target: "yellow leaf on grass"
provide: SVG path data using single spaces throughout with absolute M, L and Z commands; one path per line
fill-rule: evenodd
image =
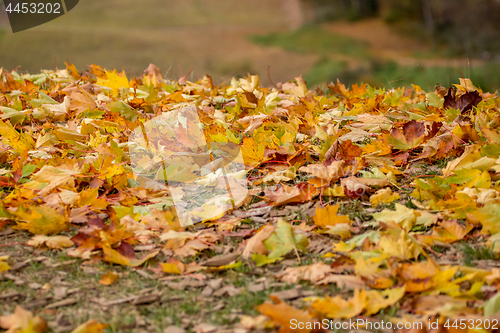
M 34 316 L 30 311 L 28 311 L 17 305 L 16 306 L 13 314 L 2 316 L 0 316 L 0 328 L 8 330 L 6 333 L 41 333 L 47 330 L 48 327 L 44 319 L 38 316 Z
M 44 207 L 30 207 L 26 210 L 21 206 L 15 214 L 15 219 L 18 225 L 11 228 L 16 229 L 27 230 L 34 234 L 43 235 L 58 233 L 67 229 L 68 227 L 68 220 L 66 216 L 60 214 L 60 212 L 52 208 L 46 206 Z
M 7 262 L 5 262 L 8 258 L 8 256 L 0 256 L 0 272 L 6 271 L 10 269 L 10 267 Z
M 348 239 L 351 235 L 351 225 L 350 225 L 346 223 L 340 223 L 333 226 L 330 225 L 326 226 L 326 230 L 325 233 L 335 236 L 340 236 L 342 240 L 343 239 Z
M 340 204 L 335 205 L 330 205 L 323 208 L 316 208 L 315 215 L 313 219 L 316 225 L 321 226 L 319 227 L 333 226 L 337 224 L 347 224 L 351 223 L 349 217 L 344 215 L 337 215 Z
M 401 287 L 382 291 L 371 290 L 367 292 L 367 303 L 364 315 L 368 316 L 373 315 L 377 313 L 381 310 L 393 305 L 397 302 L 404 296 L 405 292 L 405 286 Z
M 379 249 L 386 255 L 398 258 L 405 260 L 412 259 L 417 259 L 422 251 L 422 245 L 416 241 L 414 237 L 411 236 L 403 230 L 397 228 L 395 225 L 389 232 L 382 236 L 378 244 Z
M 69 237 L 60 235 L 51 237 L 43 235 L 35 235 L 31 240 L 26 243 L 29 245 L 35 247 L 37 247 L 44 244 L 48 247 L 52 249 L 60 249 L 73 246 L 74 244 Z
M 307 280 L 315 283 L 325 278 L 329 274 L 333 273 L 333 269 L 328 265 L 322 262 L 311 264 L 311 265 L 295 267 L 289 267 L 284 271 L 275 275 L 282 281 L 292 284 L 299 282 L 301 280 Z
M 482 233 L 487 235 L 490 234 L 496 234 L 500 232 L 500 204 L 488 204 L 482 207 L 471 213 L 482 225 L 483 227 L 481 231 Z
M 137 267 L 141 265 L 148 260 L 156 256 L 159 252 L 159 250 L 150 253 L 144 257 L 140 259 L 128 258 L 123 255 L 117 251 L 107 246 L 103 246 L 103 250 L 105 257 L 106 261 L 125 266 Z
M 81 325 L 74 329 L 71 333 L 102 333 L 104 330 L 108 325 L 104 324 L 102 324 L 98 321 L 94 319 L 93 320 L 89 320 L 85 323 Z
M 118 274 L 114 272 L 109 271 L 102 275 L 100 280 L 99 283 L 103 285 L 108 286 L 115 282 L 119 277 L 119 275 Z
M 333 186 L 326 188 L 323 192 L 323 196 L 344 197 L 345 195 L 343 186 L 338 184 L 334 184 Z
M 267 250 L 263 242 L 265 239 L 269 238 L 274 231 L 275 227 L 271 225 L 267 225 L 262 228 L 253 236 L 247 241 L 245 248 L 243 252 L 242 257 L 246 259 L 250 258 L 253 253 L 260 254 L 266 254 Z
M 356 246 L 356 243 L 352 242 L 348 243 L 344 243 L 342 240 L 341 242 L 334 244 L 333 248 L 335 251 L 344 252 L 349 252 L 353 250 Z
M 268 316 L 270 318 L 275 322 L 281 326 L 280 333 L 295 332 L 306 333 L 312 331 L 312 329 L 308 328 L 308 323 L 312 325 L 313 323 L 313 317 L 306 312 L 295 308 L 282 302 L 277 304 L 267 302 L 263 304 L 258 306 L 257 310 L 264 315 Z M 292 327 L 293 320 L 304 325 L 303 328 Z
M 345 300 L 338 296 L 331 298 L 332 297 L 327 297 L 323 299 L 316 300 L 312 305 L 312 308 L 323 315 L 329 318 L 336 319 L 349 319 L 354 317 L 360 314 L 365 308 L 367 304 L 367 295 L 365 290 L 356 289 L 352 298 Z
M 372 205 L 376 205 L 386 203 L 390 203 L 396 200 L 400 199 L 400 195 L 397 193 L 393 193 L 391 189 L 389 188 L 384 188 L 379 190 L 369 198 Z
M 376 213 L 372 215 L 375 220 L 379 222 L 395 222 L 408 231 L 415 225 L 417 218 L 420 214 L 414 210 L 406 207 L 406 206 L 396 203 L 395 206 L 396 210 L 394 211 L 388 209 L 384 209 L 381 213 Z
M 180 261 L 176 259 L 172 258 L 168 259 L 167 263 L 160 263 L 160 266 L 163 272 L 171 274 L 181 275 L 185 270 L 185 265 Z

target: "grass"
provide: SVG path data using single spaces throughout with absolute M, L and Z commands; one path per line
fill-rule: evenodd
M 495 260 L 497 257 L 494 250 L 494 246 L 488 247 L 482 245 L 474 246 L 469 245 L 464 243 L 462 247 L 462 252 L 464 256 L 464 262 L 466 266 L 473 266 L 473 261 L 480 260 Z
M 113 265 L 106 262 L 97 262 L 87 266 L 84 260 L 71 258 L 63 251 L 35 249 L 18 244 L 25 244 L 30 237 L 27 233 L 21 232 L 14 235 L 0 236 L 0 245 L 11 244 L 0 248 L 0 255 L 11 254 L 11 262 L 21 262 L 28 259 L 39 258 L 18 269 L 8 271 L 16 280 L 0 276 L 0 295 L 15 292 L 21 294 L 18 298 L 2 299 L 0 303 L 0 314 L 12 313 L 16 304 L 26 308 L 50 322 L 51 332 L 68 331 L 90 319 L 96 319 L 110 326 L 104 332 L 109 333 L 136 332 L 162 332 L 167 327 L 172 325 L 185 328 L 187 332 L 195 332 L 194 327 L 200 323 L 209 323 L 220 327 L 235 326 L 239 321 L 240 315 L 258 315 L 257 306 L 269 300 L 269 296 L 276 292 L 297 288 L 298 284 L 284 284 L 275 279 L 273 271 L 256 267 L 251 260 L 235 270 L 207 272 L 208 281 L 223 278 L 223 286 L 232 286 L 240 290 L 239 294 L 232 296 L 224 295 L 219 297 L 212 295 L 205 297 L 199 296 L 205 287 L 187 284 L 183 290 L 175 289 L 174 284 L 186 280 L 183 275 L 177 280 L 148 279 L 137 273 L 135 269 L 129 267 Z M 147 295 L 159 292 L 161 299 L 149 304 L 136 305 L 129 303 L 106 306 L 97 303 L 122 299 L 132 295 Z M 76 303 L 54 309 L 46 309 L 46 305 L 62 300 L 55 298 L 55 288 L 62 288 L 73 291 L 62 299 L 74 298 Z M 328 286 L 322 289 L 310 283 L 299 283 L 302 290 L 313 291 L 318 296 L 325 292 L 338 292 L 335 286 Z M 101 276 L 108 271 L 119 273 L 120 277 L 112 286 L 104 286 L 99 283 Z M 256 283 L 256 279 L 263 277 L 267 278 L 268 288 L 261 291 L 249 292 L 248 286 Z M 321 255 L 304 252 L 301 256 L 305 264 L 320 260 Z M 208 250 L 198 255 L 205 257 L 215 255 Z M 157 264 L 163 258 L 158 258 L 148 267 L 156 268 Z M 150 275 L 152 274 L 147 267 L 141 270 Z M 299 305 L 300 299 L 292 302 Z M 210 310 L 217 305 L 217 311 Z M 206 307 L 207 302 L 213 306 Z
M 355 83 L 364 82 L 376 87 L 384 87 L 388 89 L 394 87 L 410 86 L 410 83 L 421 86 L 424 89 L 432 91 L 434 83 L 448 87 L 455 83 L 458 83 L 458 79 L 462 76 L 461 72 L 468 78 L 468 69 L 447 67 L 427 67 L 402 66 L 392 62 L 384 62 L 374 61 L 368 62 L 357 69 L 348 69 L 345 63 L 324 58 L 315 63 L 313 67 L 305 76 L 310 84 L 315 85 L 324 82 L 336 81 L 338 77 L 347 87 Z M 500 88 L 500 77 L 491 74 L 500 72 L 500 64 L 494 63 L 488 63 L 471 68 L 470 77 L 474 84 L 484 90 L 494 91 Z
M 262 35 L 255 35 L 251 37 L 252 41 L 260 45 L 267 46 L 277 46 L 289 51 L 300 53 L 311 53 L 323 55 L 336 54 L 342 54 L 360 58 L 364 58 L 369 55 L 367 47 L 365 43 L 343 36 L 330 33 L 317 26 L 305 26 L 297 30 L 291 32 L 279 33 L 274 33 Z
M 110 69 L 124 69 L 130 76 L 140 75 L 151 62 L 161 68 L 163 74 L 175 79 L 180 77 L 181 69 L 184 76 L 192 69 L 195 79 L 209 72 L 217 82 L 258 70 L 265 72 L 268 64 L 255 66 L 259 60 L 249 54 L 242 44 L 249 46 L 244 36 L 250 32 L 264 32 L 279 29 L 286 23 L 286 18 L 277 18 L 275 14 L 283 7 L 279 3 L 259 0 L 250 4 L 243 2 L 232 3 L 222 0 L 213 0 L 210 4 L 197 0 L 175 1 L 151 0 L 147 6 L 132 0 L 109 0 L 104 2 L 97 0 L 80 1 L 73 10 L 59 18 L 35 28 L 12 34 L 6 26 L 3 38 L 0 34 L 0 66 L 8 70 L 21 66 L 19 71 L 37 72 L 41 69 L 52 69 L 55 63 L 58 68 L 64 68 L 65 60 L 73 63 L 83 72 L 89 64 L 97 63 Z M 273 65 L 273 76 L 278 75 Z

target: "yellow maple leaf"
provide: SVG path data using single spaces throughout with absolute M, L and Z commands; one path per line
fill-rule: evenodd
M 373 315 L 377 313 L 381 310 L 393 305 L 397 302 L 404 296 L 405 292 L 405 286 L 402 287 L 380 291 L 375 290 L 371 290 L 367 292 L 367 303 L 364 314 L 368 316 Z
M 277 324 L 281 325 L 280 333 L 296 332 L 301 333 L 307 333 L 312 331 L 307 328 L 308 324 L 313 324 L 313 317 L 309 313 L 295 308 L 285 303 L 281 302 L 277 304 L 267 303 L 262 304 L 257 307 L 257 310 L 264 315 L 265 315 L 272 319 Z M 306 327 L 300 328 L 299 329 L 293 328 L 291 324 L 294 320 L 298 323 L 306 324 Z
M 105 86 L 105 87 L 118 89 L 123 88 L 128 88 L 130 87 L 129 82 L 124 72 L 123 72 L 119 74 L 115 71 L 117 70 L 111 71 L 107 71 L 106 69 L 106 73 L 107 79 L 99 78 L 98 79 L 96 83 L 98 85 Z
M 316 300 L 312 305 L 313 309 L 329 318 L 336 319 L 349 319 L 354 317 L 360 314 L 364 310 L 367 305 L 367 294 L 365 290 L 356 289 L 352 298 L 345 300 L 338 296 L 332 298 L 328 297 L 321 299 Z
M 321 226 L 319 227 L 333 226 L 337 224 L 348 224 L 352 222 L 348 216 L 342 215 L 337 215 L 340 204 L 335 205 L 330 205 L 323 208 L 316 208 L 315 215 L 313 219 L 316 225 Z
M 160 266 L 163 272 L 170 274 L 173 274 L 180 275 L 184 273 L 186 269 L 185 265 L 180 261 L 176 259 L 171 258 L 165 263 L 160 263 Z
M 105 286 L 108 286 L 114 283 L 119 277 L 119 276 L 117 273 L 109 271 L 102 275 L 100 280 L 99 283 Z
M 417 259 L 420 254 L 422 250 L 422 245 L 413 237 L 396 225 L 392 225 L 389 231 L 382 236 L 378 244 L 379 249 L 385 254 L 392 257 L 396 257 L 404 260 L 413 259 Z
M 13 314 L 2 316 L 0 316 L 0 328 L 7 329 L 9 333 L 16 333 L 20 332 L 33 333 L 41 333 L 47 330 L 48 328 L 47 324 L 44 319 L 39 316 L 33 316 L 33 313 L 17 305 L 16 306 Z
M 416 223 L 417 219 L 420 215 L 418 212 L 403 205 L 396 203 L 395 206 L 396 210 L 394 211 L 385 208 L 382 212 L 373 214 L 374 219 L 378 222 L 392 222 L 396 223 L 407 230 L 411 230 L 411 229 Z
M 52 249 L 60 249 L 73 246 L 74 244 L 69 237 L 60 235 L 49 237 L 50 236 L 40 235 L 35 235 L 31 240 L 26 243 L 29 245 L 35 247 L 37 247 L 44 244 L 48 247 Z
M 483 227 L 481 231 L 482 233 L 487 235 L 490 234 L 496 234 L 500 232 L 499 215 L 500 217 L 500 204 L 489 204 L 482 207 L 471 213 L 467 217 L 469 220 L 472 216 L 476 219 L 481 223 Z
M 155 257 L 159 252 L 159 250 L 152 252 L 140 259 L 128 258 L 123 255 L 117 251 L 107 246 L 103 246 L 103 251 L 105 256 L 104 259 L 109 262 L 125 266 L 138 267 L 151 258 Z
M 246 165 L 251 166 L 255 166 L 261 163 L 264 159 L 265 145 L 257 143 L 254 138 L 247 138 L 245 137 L 241 146 L 241 151 Z
M 83 324 L 74 329 L 71 333 L 102 333 L 104 330 L 108 325 L 100 323 L 100 322 L 94 319 L 90 320 L 89 320 Z
M 18 225 L 11 228 L 16 229 L 27 230 L 34 234 L 40 235 L 44 235 L 58 233 L 67 229 L 69 224 L 68 218 L 57 210 L 47 206 L 39 207 L 33 206 L 29 207 L 25 210 L 23 206 L 20 206 L 15 214 L 15 219 Z
M 372 205 L 374 205 L 393 202 L 394 201 L 398 199 L 400 199 L 400 195 L 397 193 L 393 193 L 391 189 L 389 188 L 384 188 L 379 190 L 369 198 Z

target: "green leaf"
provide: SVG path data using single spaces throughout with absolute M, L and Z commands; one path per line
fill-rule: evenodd
M 110 103 L 108 106 L 111 111 L 115 113 L 119 113 L 129 121 L 134 120 L 137 118 L 137 111 L 127 104 L 122 101 L 115 101 L 117 102 Z
M 30 101 L 29 102 L 30 105 L 34 107 L 38 107 L 42 105 L 43 104 L 60 104 L 49 96 L 44 93 L 40 91 L 39 92 L 39 98 L 37 99 L 33 99 Z
M 14 125 L 21 124 L 27 116 L 21 111 L 5 107 L 0 107 L 0 118 L 5 119 L 9 119 L 12 124 Z
M 487 317 L 492 316 L 498 312 L 500 311 L 500 293 L 497 293 L 497 294 L 484 303 L 484 316 Z
M 498 144 L 492 144 L 490 145 L 485 145 L 481 147 L 481 154 L 482 156 L 486 156 L 492 158 L 498 158 L 500 155 L 500 145 Z
M 30 164 L 26 164 L 22 169 L 22 174 L 21 176 L 22 178 L 30 176 L 34 171 L 36 169 L 37 165 Z
M 268 257 L 270 259 L 279 259 L 288 253 L 295 250 L 300 250 L 305 251 L 305 250 L 309 243 L 306 237 L 302 234 L 296 235 L 294 234 L 292 225 L 282 219 L 280 219 L 277 224 L 277 226 L 273 234 L 263 242 L 266 248 L 270 253 Z
M 447 116 L 447 120 L 450 122 L 454 121 L 457 117 L 461 114 L 459 110 L 456 110 L 452 108 L 448 108 L 444 110 Z
M 431 92 L 426 94 L 426 97 L 428 101 L 429 105 L 430 105 L 437 108 L 442 108 L 444 103 L 444 101 L 439 95 L 434 92 Z
M 270 259 L 267 255 L 256 254 L 256 253 L 252 255 L 252 260 L 254 260 L 259 267 L 267 264 L 271 264 L 279 260 L 279 258 Z

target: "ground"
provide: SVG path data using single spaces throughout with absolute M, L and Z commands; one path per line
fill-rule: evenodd
M 500 271 L 497 267 L 500 203 L 499 179 L 498 96 L 478 89 L 468 78 L 453 87 L 426 92 L 417 86 L 384 90 L 365 85 L 330 84 L 327 91 L 310 91 L 300 78 L 273 88 L 262 87 L 257 76 L 235 79 L 227 86 L 216 86 L 208 76 L 199 81 L 163 79 L 159 69 L 152 65 L 141 78 L 128 79 L 125 74 L 92 65 L 91 71 L 81 72 L 71 64 L 64 70 L 21 76 L 15 72 L 1 71 L 0 174 L 2 202 L 0 209 L 0 324 L 11 333 L 34 324 L 41 333 L 44 321 L 53 332 L 205 332 L 293 331 L 289 321 L 366 319 L 371 321 L 414 322 L 472 320 L 482 324 L 498 319 Z M 233 158 L 223 173 L 200 174 L 196 154 L 186 155 L 185 149 L 202 135 L 218 153 L 240 151 L 243 161 Z M 133 139 L 132 132 L 145 133 L 152 119 L 181 112 L 171 129 L 148 132 L 148 144 Z M 178 148 L 185 158 L 168 177 L 169 190 L 161 185 L 170 167 L 155 172 L 155 159 L 160 156 L 166 162 Z M 173 213 L 173 189 L 182 196 L 181 207 L 204 222 L 190 224 Z M 146 154 L 132 152 L 131 141 L 141 145 Z M 187 106 L 196 107 L 198 120 L 187 114 Z M 228 207 L 218 217 L 210 215 L 217 207 Z M 227 201 L 228 186 L 232 195 L 234 208 Z

